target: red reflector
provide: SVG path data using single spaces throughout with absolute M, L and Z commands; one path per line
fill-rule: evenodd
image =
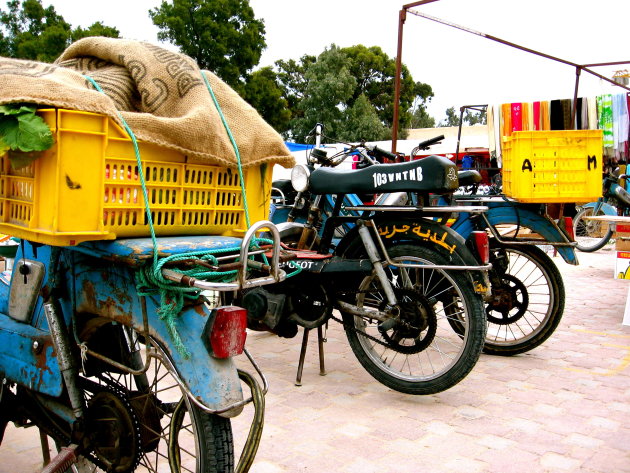
M 490 255 L 488 234 L 484 231 L 473 231 L 473 241 L 481 264 L 488 264 Z
M 213 355 L 217 358 L 226 358 L 242 354 L 246 339 L 247 315 L 246 309 L 234 306 L 219 307 L 214 312 L 215 319 L 209 337 Z
M 575 241 L 574 227 L 573 218 L 571 217 L 564 217 L 564 224 L 565 230 L 569 237 L 570 241 Z

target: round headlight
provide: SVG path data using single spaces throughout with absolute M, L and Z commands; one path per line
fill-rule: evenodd
M 298 164 L 292 169 L 291 176 L 291 182 L 294 189 L 299 192 L 303 192 L 307 190 L 309 181 L 310 172 L 307 166 L 303 164 Z

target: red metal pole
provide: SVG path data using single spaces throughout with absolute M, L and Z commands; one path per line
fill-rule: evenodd
M 396 153 L 398 134 L 399 108 L 400 94 L 402 63 L 402 49 L 403 29 L 406 18 L 407 9 L 421 5 L 434 2 L 439 0 L 423 0 L 412 3 L 405 4 L 399 12 L 398 41 L 397 49 L 396 68 L 395 86 L 394 95 L 394 104 L 392 130 L 392 141 L 391 152 Z
M 403 28 L 406 18 L 406 10 L 404 7 L 399 12 L 398 41 L 397 47 L 396 70 L 394 96 L 394 104 L 392 130 L 392 139 L 391 152 L 396 154 L 397 146 L 398 133 L 399 111 L 400 89 L 401 83 L 402 61 L 402 52 Z

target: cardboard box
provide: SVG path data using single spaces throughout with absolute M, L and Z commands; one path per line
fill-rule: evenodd
M 617 279 L 630 279 L 630 251 L 617 251 L 615 266 L 615 270 L 614 277 Z
M 617 234 L 615 237 L 615 247 L 618 252 L 626 251 L 630 251 L 630 234 Z
M 630 225 L 626 224 L 617 224 L 614 235 L 615 241 L 615 246 L 617 251 L 630 251 Z

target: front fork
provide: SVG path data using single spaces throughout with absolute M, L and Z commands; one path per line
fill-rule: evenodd
M 397 305 L 397 300 L 390 282 L 386 274 L 383 266 L 383 262 L 380 256 L 377 248 L 370 234 L 370 230 L 367 226 L 365 221 L 359 220 L 357 224 L 359 228 L 358 231 L 369 258 L 373 266 L 382 288 L 383 288 L 388 304 L 386 311 L 389 311 Z

